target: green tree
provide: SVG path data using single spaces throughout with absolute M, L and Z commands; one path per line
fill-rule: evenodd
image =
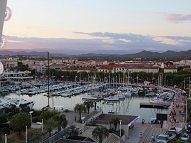
M 2 125 L 8 121 L 6 115 L 5 114 L 1 114 L 0 117 L 0 130 L 3 126 L 4 128 L 4 125 Z
M 85 108 L 84 104 L 76 104 L 75 108 L 74 106 L 74 111 L 79 113 L 79 121 L 81 121 L 81 116 L 82 112 L 86 112 L 86 108 Z
M 10 120 L 10 126 L 13 130 L 14 131 L 18 132 L 19 133 L 19 137 L 21 132 L 21 131 L 25 131 L 27 125 L 27 127 L 30 127 L 31 126 L 29 114 L 22 112 L 19 113 L 14 117 Z
M 30 107 L 29 107 L 25 104 L 20 104 L 19 106 L 21 111 L 24 112 L 28 112 L 26 113 L 30 112 Z
M 56 127 L 58 123 L 56 122 L 55 121 L 53 118 L 51 118 L 48 120 L 47 121 L 45 124 L 45 128 L 49 134 L 50 137 L 51 135 L 51 133 L 55 127 Z
M 78 136 L 79 132 L 79 131 L 76 127 L 75 125 L 70 125 L 69 130 L 69 135 L 72 136 Z
M 54 121 L 55 119 L 58 124 L 58 131 L 61 131 L 61 127 L 64 128 L 66 127 L 68 122 L 67 121 L 66 116 L 63 114 L 57 114 L 53 117 L 54 119 Z
M 111 122 L 109 123 L 114 125 L 115 132 L 117 128 L 117 124 L 118 125 L 120 121 L 119 118 L 116 117 L 114 118 L 110 121 Z
M 15 67 L 16 69 L 20 71 L 24 71 L 29 69 L 29 66 L 28 65 L 24 65 L 22 62 L 18 62 L 18 67 Z
M 51 118 L 57 114 L 58 114 L 60 113 L 54 110 L 51 111 L 47 110 L 43 112 L 42 112 L 40 116 L 41 119 L 46 120 L 50 119 Z
M 99 143 L 102 143 L 103 138 L 105 138 L 109 136 L 109 130 L 103 126 L 98 126 L 93 130 L 92 134 L 95 139 L 99 139 Z
M 19 113 L 19 108 L 17 108 L 14 104 L 13 106 L 12 104 L 10 108 L 7 108 L 8 116 L 9 120 L 10 119 L 15 115 Z
M 34 141 L 39 142 L 41 139 L 42 133 L 41 129 L 36 129 L 32 128 L 28 130 L 28 141 L 32 141 L 34 143 L 36 142 Z
M 94 107 L 93 103 L 94 102 L 90 100 L 86 100 L 84 103 L 85 106 L 88 112 L 89 115 L 89 112 L 90 108 Z

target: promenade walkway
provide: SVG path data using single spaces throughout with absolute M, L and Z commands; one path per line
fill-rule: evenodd
M 157 126 L 152 126 L 145 125 L 136 131 L 137 132 L 132 133 L 133 136 L 137 136 L 137 138 L 139 133 L 139 139 L 137 143 L 149 143 L 151 139 L 151 137 L 153 134 L 156 138 L 158 134 L 164 134 L 167 130 L 175 127 L 176 128 L 184 128 L 186 124 L 185 121 L 184 114 L 180 114 L 183 112 L 184 112 L 185 101 L 184 97 L 181 93 L 181 91 L 176 91 L 176 93 L 172 102 L 171 106 L 169 108 L 167 118 L 167 122 L 166 120 L 163 124 L 163 128 L 160 128 L 160 124 L 157 128 Z M 141 137 L 140 132 L 142 132 L 142 136 Z M 126 142 L 129 143 L 133 143 L 133 141 L 131 142 Z M 136 143 L 135 141 L 134 139 L 134 143 Z M 130 137 L 131 139 L 131 134 Z
M 176 91 L 176 92 L 173 102 L 172 102 L 170 107 L 169 108 L 167 122 L 164 122 L 163 127 L 164 128 L 168 129 L 176 127 L 182 128 L 185 127 L 186 124 L 185 117 L 184 109 L 185 105 L 185 98 L 181 93 L 181 91 Z

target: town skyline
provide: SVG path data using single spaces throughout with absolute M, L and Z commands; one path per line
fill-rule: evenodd
M 187 0 L 183 2 L 177 0 L 161 1 L 157 0 L 157 1 L 146 0 L 140 1 L 121 0 L 116 2 L 112 0 L 99 1 L 89 1 L 85 0 L 73 1 L 75 0 L 67 1 L 58 0 L 54 2 L 50 0 L 32 1 L 26 0 L 14 1 L 8 0 L 7 4 L 12 10 L 12 18 L 4 23 L 3 35 L 5 35 L 7 40 L 6 46 L 2 49 L 10 50 L 19 49 L 19 50 L 36 51 L 54 51 L 55 53 L 70 54 L 88 54 L 86 53 L 109 54 L 128 54 L 140 52 L 144 50 L 151 51 L 164 52 L 168 50 L 179 51 L 189 50 L 191 41 L 191 33 L 189 32 L 191 19 L 190 1 Z

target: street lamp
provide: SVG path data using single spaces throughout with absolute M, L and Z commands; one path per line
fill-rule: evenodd
M 29 113 L 30 115 L 31 125 L 32 127 L 32 115 L 33 111 L 30 111 Z
M 7 143 L 7 135 L 5 133 L 5 143 Z
M 190 76 L 189 79 L 189 84 L 188 82 L 189 86 L 189 100 L 190 98 Z
M 121 124 L 122 120 L 118 120 L 120 121 L 120 143 L 121 141 Z
M 26 143 L 27 143 L 27 125 L 26 127 Z
M 138 84 L 138 79 L 139 73 L 137 76 L 137 86 Z

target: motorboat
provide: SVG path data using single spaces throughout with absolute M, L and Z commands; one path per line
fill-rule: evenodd
M 85 94 L 87 95 L 81 98 L 84 100 L 98 100 L 102 99 L 102 96 L 99 94 Z
M 118 96 L 110 96 L 105 98 L 104 97 L 104 101 L 109 102 L 118 102 L 120 100 Z
M 24 105 L 30 108 L 31 109 L 33 109 L 33 107 L 35 103 L 35 101 L 27 100 L 26 100 L 22 98 L 12 98 L 11 101 L 11 103 L 9 104 L 14 105 L 18 108 L 19 108 L 23 105 Z
M 149 92 L 144 96 L 148 97 L 151 97 L 156 96 L 156 93 L 154 92 Z
M 150 100 L 150 103 L 154 103 L 159 104 L 160 103 L 164 103 L 163 99 L 157 98 L 153 98 L 155 99 Z
M 25 105 L 31 109 L 32 109 L 35 103 L 35 101 L 27 100 L 26 100 L 22 98 L 0 98 L 0 107 L 12 107 L 10 106 L 14 105 L 18 108 L 19 108 L 23 105 Z

